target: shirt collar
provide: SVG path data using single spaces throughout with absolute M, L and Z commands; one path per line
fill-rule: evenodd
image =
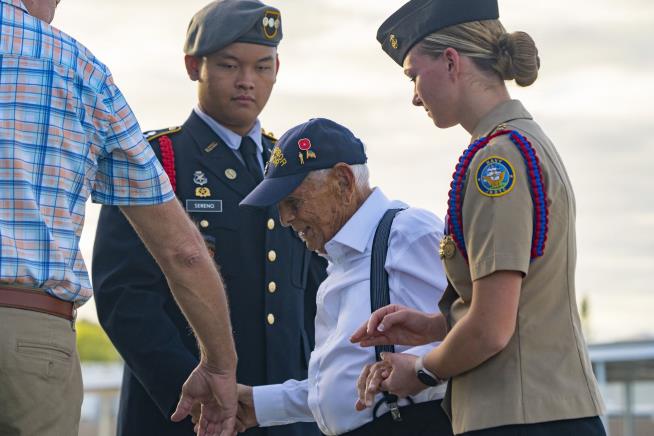
M 24 11 L 29 14 L 29 12 L 26 7 L 21 0 L 0 0 L 1 3 L 5 3 L 11 5 Z
M 355 213 L 336 234 L 332 239 L 325 244 L 325 250 L 329 260 L 334 261 L 346 255 L 348 251 L 354 250 L 359 253 L 364 253 L 371 244 L 374 233 L 381 218 L 388 209 L 395 207 L 407 207 L 403 203 L 395 201 L 390 201 L 379 188 L 375 188 L 368 198 L 364 202 Z
M 203 111 L 198 104 L 194 109 L 195 113 L 214 131 L 227 146 L 233 150 L 239 150 L 242 138 L 240 135 L 225 127 Z M 253 127 L 246 135 L 252 139 L 256 145 L 259 153 L 263 153 L 262 132 L 260 121 L 257 119 Z
M 509 100 L 499 104 L 481 119 L 473 131 L 472 136 L 475 140 L 480 137 L 488 135 L 492 131 L 500 124 L 517 119 L 532 119 L 532 117 L 519 100 Z

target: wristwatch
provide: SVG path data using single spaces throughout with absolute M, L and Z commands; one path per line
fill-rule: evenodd
M 417 378 L 424 384 L 428 386 L 436 386 L 446 382 L 446 379 L 442 379 L 432 372 L 425 368 L 423 362 L 425 356 L 421 356 L 417 359 L 416 359 L 414 368 L 416 373 Z

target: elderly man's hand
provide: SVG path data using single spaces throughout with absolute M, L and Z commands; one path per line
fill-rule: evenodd
M 256 419 L 255 408 L 253 398 L 253 389 L 249 386 L 238 384 L 238 408 L 236 428 L 238 432 L 244 432 L 250 428 L 259 425 Z
M 417 356 L 408 354 L 387 352 L 382 354 L 382 361 L 365 366 L 357 382 L 357 389 L 359 397 L 354 407 L 358 412 L 374 405 L 374 397 L 384 390 L 401 398 L 417 394 L 428 387 L 417 378 L 414 368 Z
M 190 413 L 191 417 L 191 420 L 195 427 L 195 431 L 197 432 L 197 428 L 199 428 L 199 424 L 201 412 L 201 403 L 198 402 L 193 405 Z
M 423 345 L 439 339 L 438 334 L 439 324 L 437 315 L 429 314 L 399 305 L 393 304 L 379 309 L 373 312 L 369 320 L 356 330 L 350 338 L 351 342 L 355 343 L 359 342 L 362 347 L 381 345 Z
M 202 404 L 199 422 L 196 426 L 198 436 L 234 436 L 237 408 L 237 399 L 236 380 L 234 372 L 224 373 L 214 373 L 200 363 L 191 374 L 182 387 L 182 394 L 177 407 L 171 418 L 174 422 L 179 422 L 192 412 L 194 404 L 198 402 Z

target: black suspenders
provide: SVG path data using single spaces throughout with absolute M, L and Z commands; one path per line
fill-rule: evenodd
M 388 209 L 378 224 L 373 241 L 371 260 L 370 289 L 371 313 L 380 308 L 390 304 L 388 277 L 385 267 L 388 247 L 388 241 L 393 220 L 398 212 L 404 209 Z M 398 405 L 397 404 L 398 399 L 396 395 L 389 394 L 388 392 L 383 392 L 383 398 L 375 406 L 373 412 L 373 418 L 376 418 L 377 410 L 383 401 L 387 404 L 394 421 L 402 421 Z M 389 352 L 393 353 L 395 350 L 393 345 L 384 345 L 380 346 L 375 346 L 376 361 L 381 361 L 380 354 L 384 352 Z

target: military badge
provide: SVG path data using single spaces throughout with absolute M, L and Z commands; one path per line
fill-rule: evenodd
M 219 145 L 218 142 L 212 142 L 203 150 L 207 153 L 208 153 L 212 151 Z
M 441 259 L 451 259 L 454 255 L 456 251 L 456 248 L 454 240 L 450 235 L 446 235 L 440 240 L 439 255 Z
M 397 49 L 398 47 L 398 40 L 396 36 L 397 35 L 391 34 L 389 37 L 389 41 L 391 46 L 393 49 Z
M 202 198 L 206 198 L 211 196 L 211 192 L 209 188 L 205 187 L 197 187 L 195 191 L 196 198 L 197 197 Z
M 312 146 L 310 139 L 306 138 L 301 138 L 303 139 L 298 140 L 298 146 L 301 151 L 298 155 L 301 165 L 305 165 L 304 164 L 305 159 L 316 159 L 316 153 L 310 150 Z M 305 155 L 302 154 L 303 150 L 305 153 Z
M 267 10 L 262 21 L 263 32 L 264 36 L 268 39 L 273 39 L 276 35 L 281 24 L 281 19 L 279 11 Z
M 478 168 L 476 175 L 476 181 L 478 189 L 483 195 L 491 197 L 499 197 L 507 194 L 513 189 L 515 180 L 515 172 L 513 167 L 509 161 L 500 157 L 492 156 L 482 162 Z
M 276 145 L 273 149 L 271 155 L 269 162 L 269 164 L 270 164 L 276 167 L 281 165 L 282 166 L 286 165 L 287 161 L 283 154 L 280 147 Z
M 208 183 L 207 177 L 206 176 L 203 172 L 198 170 L 194 172 L 193 176 L 193 180 L 195 184 L 202 186 Z

